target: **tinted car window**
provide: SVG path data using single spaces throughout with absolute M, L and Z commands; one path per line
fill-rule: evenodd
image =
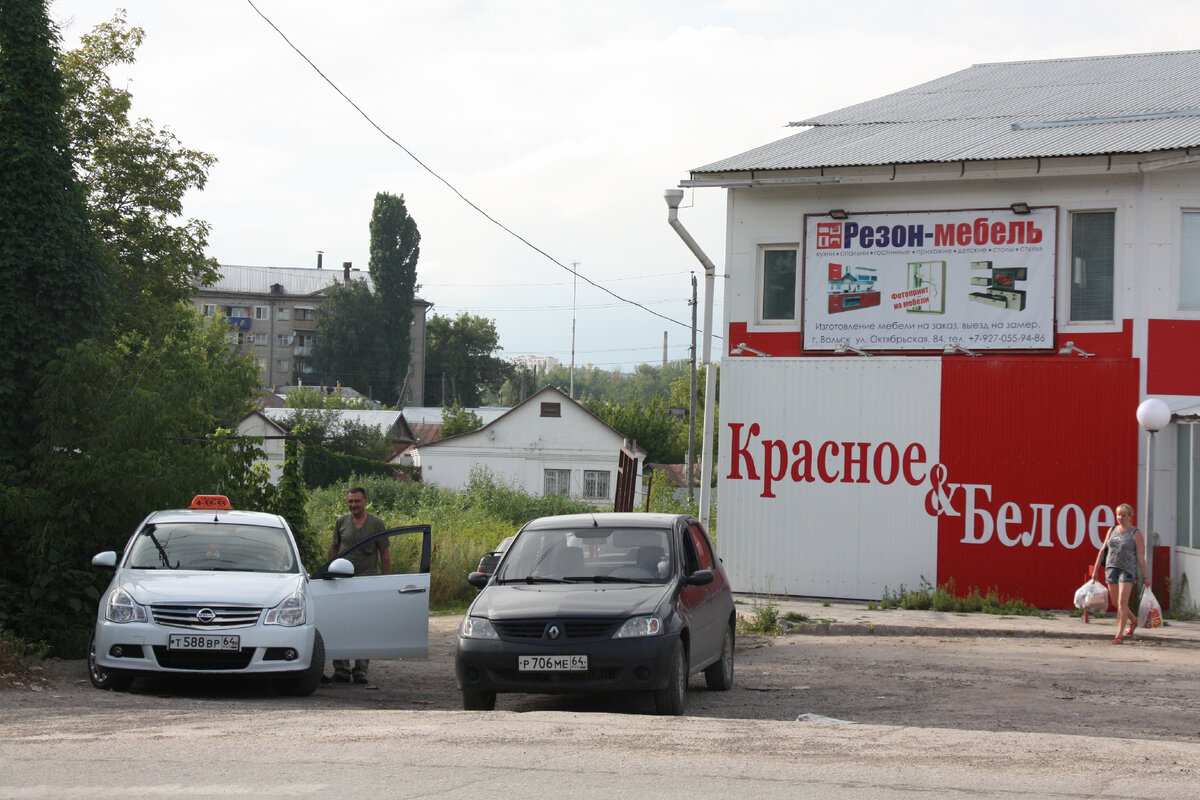
M 689 526 L 688 533 L 693 545 L 697 559 L 698 564 L 700 569 L 712 569 L 714 565 L 711 551 L 707 539 L 702 532 L 697 526 Z

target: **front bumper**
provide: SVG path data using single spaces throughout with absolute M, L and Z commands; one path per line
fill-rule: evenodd
M 187 674 L 191 673 L 244 675 L 288 673 L 304 670 L 310 667 L 316 633 L 315 625 L 292 627 L 256 625 L 246 627 L 211 630 L 163 626 L 150 622 L 115 623 L 100 619 L 95 626 L 95 661 L 102 669 L 151 674 Z M 170 634 L 234 634 L 240 637 L 240 651 L 167 650 Z
M 544 694 L 659 690 L 667 685 L 672 654 L 679 637 L 676 632 L 656 636 L 556 644 L 550 645 L 539 642 L 457 638 L 455 664 L 456 680 L 460 689 L 505 693 L 529 693 Z M 518 670 L 518 656 L 559 656 L 564 655 L 587 655 L 589 669 L 579 672 L 522 672 Z

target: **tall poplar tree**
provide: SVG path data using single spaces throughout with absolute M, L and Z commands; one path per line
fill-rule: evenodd
M 0 4 L 0 188 L 0 320 L 8 345 L 0 349 L 0 466 L 22 467 L 33 444 L 38 413 L 32 397 L 45 367 L 59 347 L 70 347 L 96 329 L 104 316 L 108 280 L 102 254 L 88 224 L 84 192 L 76 178 L 68 131 L 64 123 L 65 96 L 55 60 L 58 35 L 52 27 L 43 0 Z
M 410 361 L 410 348 L 413 300 L 416 288 L 416 267 L 419 256 L 420 235 L 415 220 L 408 214 L 403 197 L 381 192 L 376 195 L 370 226 L 370 253 L 369 270 L 375 289 L 375 297 L 380 309 L 377 356 L 371 364 L 372 380 L 388 404 L 396 404 L 400 396 Z

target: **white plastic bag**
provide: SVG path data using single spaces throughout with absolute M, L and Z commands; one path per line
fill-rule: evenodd
M 1102 612 L 1107 609 L 1109 600 L 1107 588 L 1094 579 L 1086 582 L 1075 592 L 1075 607 L 1079 609 L 1094 612 Z
M 1161 606 L 1151 590 L 1147 587 L 1144 591 L 1139 604 L 1138 615 L 1138 626 L 1142 628 L 1155 628 L 1162 627 L 1163 623 Z

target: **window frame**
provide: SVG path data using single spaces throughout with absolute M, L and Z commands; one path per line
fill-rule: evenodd
M 560 496 L 569 497 L 571 481 L 570 478 L 571 469 L 558 469 L 544 468 L 543 473 L 543 492 L 544 496 Z M 555 487 L 555 491 L 550 491 L 550 481 L 552 474 L 554 477 Z M 564 482 L 565 477 L 565 487 L 559 485 Z
M 562 414 L 561 408 L 562 403 L 554 401 L 546 401 L 541 403 L 540 408 L 540 417 L 553 418 L 561 418 Z
M 583 498 L 591 500 L 606 500 L 611 498 L 611 470 L 583 470 Z M 598 488 L 599 483 L 603 483 L 603 489 Z
M 1175 262 L 1176 270 L 1175 282 L 1176 292 L 1175 308 L 1182 316 L 1189 317 L 1200 316 L 1200 204 L 1188 204 L 1178 206 L 1177 222 L 1179 234 L 1176 238 L 1178 245 L 1178 254 Z M 1190 215 L 1194 218 L 1197 226 L 1196 235 L 1196 248 L 1193 254 L 1193 264 L 1191 276 L 1194 283 L 1191 288 L 1195 295 L 1194 305 L 1185 305 L 1184 301 L 1186 264 L 1185 259 L 1186 254 L 1184 245 L 1186 232 L 1185 219 Z
M 762 243 L 757 246 L 755 274 L 754 316 L 756 325 L 798 327 L 801 323 L 801 272 L 799 243 Z M 792 315 L 790 318 L 776 317 L 768 318 L 766 314 L 767 272 L 767 263 L 768 253 L 790 252 L 794 258 L 793 269 Z

